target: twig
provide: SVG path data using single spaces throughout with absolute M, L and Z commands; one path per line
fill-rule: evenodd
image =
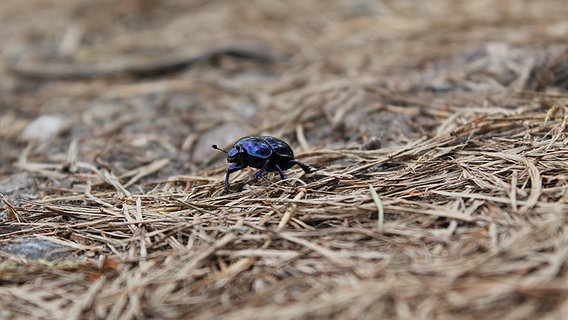
M 382 231 L 384 226 L 384 209 L 381 201 L 376 191 L 372 185 L 369 185 L 372 197 L 377 207 L 378 211 L 378 229 Z
M 207 50 L 197 55 L 191 50 L 180 51 L 173 54 L 164 55 L 151 59 L 137 59 L 129 58 L 91 65 L 73 65 L 58 63 L 36 63 L 29 61 L 20 62 L 9 67 L 9 71 L 18 77 L 52 80 L 60 80 L 81 79 L 114 77 L 127 75 L 139 77 L 147 77 L 156 76 L 178 71 L 204 62 L 213 60 L 223 56 L 228 56 L 249 59 L 265 63 L 277 63 L 286 60 L 283 55 L 256 43 L 236 43 Z

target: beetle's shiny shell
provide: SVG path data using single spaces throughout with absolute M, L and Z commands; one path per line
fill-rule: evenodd
M 240 139 L 236 142 L 231 150 L 230 150 L 228 155 L 231 156 L 231 154 L 235 155 L 238 153 L 237 146 L 241 147 L 246 151 L 249 156 L 251 156 L 263 159 L 269 158 L 272 154 L 273 150 L 270 144 L 261 137 L 252 136 L 248 136 Z
M 280 156 L 286 158 L 293 159 L 294 157 L 293 151 L 289 145 L 287 143 L 280 139 L 270 136 L 261 136 L 260 138 L 270 145 L 271 149 Z

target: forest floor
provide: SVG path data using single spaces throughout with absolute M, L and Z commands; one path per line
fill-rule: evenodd
M 560 319 L 568 313 L 568 25 L 566 1 L 449 1 L 293 0 L 289 1 L 3 0 L 0 9 L 0 319 L 121 319 L 144 318 L 238 319 Z M 273 172 L 256 179 L 250 167 L 232 174 L 230 192 L 224 192 L 225 155 L 211 148 L 212 143 L 228 149 L 239 138 L 249 135 L 273 135 L 290 143 L 297 159 L 318 169 L 308 175 L 296 166 L 288 170 L 285 183 Z

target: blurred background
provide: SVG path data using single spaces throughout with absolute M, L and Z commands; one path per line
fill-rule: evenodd
M 252 134 L 271 134 L 283 137 L 301 151 L 307 148 L 364 148 L 404 144 L 430 132 L 457 107 L 483 104 L 484 93 L 548 87 L 534 81 L 534 69 L 562 50 L 568 31 L 565 1 L 376 1 L 366 0 L 322 1 L 167 1 L 145 0 L 92 1 L 4 0 L 0 5 L 0 147 L 2 151 L 0 174 L 14 173 L 13 165 L 25 149 L 30 161 L 63 163 L 74 140 L 82 160 L 108 165 L 121 173 L 163 157 L 171 160 L 159 174 L 165 176 L 202 170 L 212 161 L 222 159 L 209 148 L 214 143 L 226 146 L 242 136 Z M 562 86 L 562 80 L 547 78 L 552 87 Z

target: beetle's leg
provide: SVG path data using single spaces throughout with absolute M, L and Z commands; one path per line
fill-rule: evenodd
M 302 168 L 305 173 L 309 173 L 314 171 L 315 170 L 306 164 L 296 160 L 290 160 L 289 163 L 296 164 Z
M 229 192 L 229 177 L 230 173 L 243 169 L 245 167 L 234 164 L 231 164 L 228 169 L 226 174 L 225 181 L 225 192 Z
M 274 164 L 275 167 L 279 173 L 282 180 L 286 179 L 286 176 L 280 167 L 276 164 Z
M 259 179 L 261 175 L 266 169 L 268 166 L 270 162 L 268 159 L 267 159 L 262 168 L 254 174 L 254 178 L 257 179 Z

